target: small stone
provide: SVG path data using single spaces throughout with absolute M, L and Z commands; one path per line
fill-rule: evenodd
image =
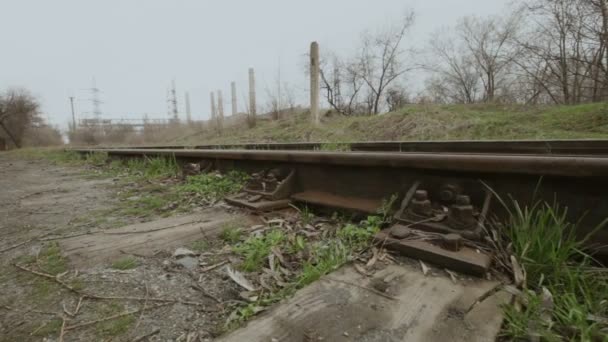
M 190 256 L 187 256 L 180 258 L 174 262 L 180 265 L 187 269 L 191 270 L 196 268 L 198 265 L 198 259 Z
M 390 235 L 395 238 L 399 239 L 403 239 L 407 237 L 412 234 L 411 229 L 410 229 L 404 226 L 393 226 L 395 227 L 391 228 Z
M 179 247 L 181 248 L 177 248 L 173 254 L 173 257 L 178 258 L 178 259 L 183 257 L 190 256 L 190 257 L 195 256 L 198 254 L 193 251 L 183 247 Z

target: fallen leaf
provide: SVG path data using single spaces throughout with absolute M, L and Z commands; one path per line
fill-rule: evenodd
M 426 276 L 428 274 L 429 268 L 421 261 L 419 261 L 422 269 L 423 275 Z
M 232 280 L 239 285 L 249 291 L 255 291 L 255 288 L 251 282 L 245 278 L 243 274 L 238 271 L 234 270 L 231 267 L 227 266 L 226 269 L 227 273 Z

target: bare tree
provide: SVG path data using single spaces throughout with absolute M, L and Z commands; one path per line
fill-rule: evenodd
M 323 62 L 321 66 L 320 71 L 322 85 L 321 87 L 324 92 L 324 95 L 330 106 L 340 114 L 348 116 L 357 114 L 356 110 L 358 97 L 361 90 L 364 85 L 364 81 L 357 68 L 357 63 L 352 61 L 346 62 L 341 62 L 335 55 L 332 59 L 332 64 L 329 68 Z
M 16 147 L 20 147 L 26 130 L 31 125 L 39 125 L 43 121 L 38 112 L 39 106 L 37 101 L 27 90 L 21 89 L 9 89 L 4 95 L 0 95 L 0 126 L 6 135 L 9 137 Z
M 451 34 L 448 30 L 443 30 L 436 33 L 433 37 L 430 43 L 427 61 L 424 65 L 425 69 L 432 72 L 435 75 L 427 81 L 427 90 L 433 94 L 431 97 L 440 102 L 453 103 L 472 103 L 477 102 L 480 96 L 479 92 L 480 76 L 479 69 L 474 57 L 468 49 L 459 40 L 459 36 L 455 34 Z
M 402 46 L 405 35 L 412 26 L 414 22 L 414 14 L 411 10 L 404 17 L 401 22 L 378 34 L 364 34 L 362 43 L 363 45 L 358 58 L 357 69 L 361 77 L 367 86 L 370 93 L 368 97 L 369 109 L 369 114 L 378 114 L 380 110 L 380 103 L 385 91 L 390 84 L 411 69 L 404 64 L 402 58 L 404 53 Z
M 497 94 L 497 90 L 505 79 L 506 72 L 509 66 L 519 53 L 518 49 L 513 48 L 509 45 L 515 38 L 517 34 L 519 26 L 519 15 L 515 13 L 503 19 L 500 17 L 492 17 L 483 19 L 478 17 L 466 17 L 461 20 L 458 26 L 458 30 L 462 39 L 471 55 L 474 59 L 484 87 L 484 93 L 483 98 L 485 101 L 492 102 Z

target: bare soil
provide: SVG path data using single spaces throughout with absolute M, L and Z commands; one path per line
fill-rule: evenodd
M 205 268 L 225 262 L 228 256 L 219 252 L 223 246 L 213 239 L 224 223 L 236 221 L 248 226 L 256 222 L 255 218 L 218 208 L 209 208 L 193 214 L 168 218 L 143 224 L 133 218 L 125 228 L 111 229 L 111 221 L 123 222 L 125 218 L 108 214 L 108 210 L 120 205 L 115 184 L 119 180 L 95 178 L 79 169 L 56 166 L 44 160 L 21 160 L 3 152 L 0 156 L 0 301 L 0 341 L 57 341 L 65 318 L 63 341 L 130 341 L 151 333 L 145 340 L 154 341 L 178 340 L 188 341 L 209 340 L 223 332 L 226 319 L 232 310 L 231 301 L 238 298 L 239 288 L 219 267 L 203 272 Z M 43 275 L 50 274 L 39 259 L 49 246 L 59 246 L 67 269 L 56 280 Z M 187 269 L 172 255 L 177 246 L 189 246 L 199 239 L 208 239 L 207 250 L 193 257 L 195 268 Z M 132 262 L 136 266 L 123 270 L 112 269 L 112 264 L 120 260 Z M 74 313 L 83 294 L 91 296 L 83 299 L 78 312 Z M 20 269 L 15 265 L 22 265 L 38 274 Z M 105 212 L 103 220 L 99 219 L 99 212 Z M 78 290 L 73 292 L 60 282 Z M 120 316 L 110 320 L 103 320 L 114 316 Z M 134 311 L 131 315 L 119 315 Z

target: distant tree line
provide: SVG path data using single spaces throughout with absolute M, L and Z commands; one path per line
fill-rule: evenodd
M 468 16 L 460 19 L 455 27 L 442 28 L 433 35 L 427 46 L 417 49 L 406 49 L 408 34 L 414 23 L 414 13 L 409 13 L 401 20 L 384 31 L 363 33 L 360 45 L 351 56 L 346 58 L 326 53 L 321 68 L 322 92 L 333 111 L 346 115 L 366 115 L 399 108 L 409 102 L 446 103 L 464 103 L 574 104 L 605 101 L 608 95 L 608 4 L 606 0 L 522 0 L 512 4 L 510 11 L 499 16 L 487 17 Z M 421 71 L 426 75 L 423 87 L 413 97 L 403 84 L 413 71 Z

